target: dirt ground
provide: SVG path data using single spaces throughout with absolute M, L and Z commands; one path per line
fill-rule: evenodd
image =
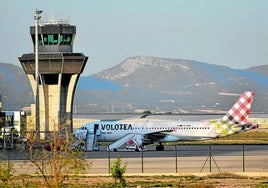
M 147 187 L 170 187 L 201 188 L 227 187 L 230 188 L 261 187 L 268 187 L 268 177 L 250 177 L 242 176 L 226 173 L 221 173 L 217 174 L 211 175 L 199 177 L 201 176 L 125 176 L 126 183 L 126 187 L 140 187 L 138 188 Z M 82 176 L 77 177 L 67 177 L 60 187 L 114 187 L 115 183 L 114 179 L 110 176 Z M 41 177 L 21 176 L 17 176 L 19 177 L 14 177 L 7 182 L 0 182 L 0 187 L 47 187 L 44 181 Z M 54 185 L 51 178 L 49 183 L 51 183 L 52 187 L 56 187 L 54 183 Z M 119 182 L 116 187 L 120 187 Z
M 183 177 L 174 177 L 158 176 L 156 177 L 126 177 L 127 184 L 131 187 L 187 187 L 191 187 L 195 188 L 202 187 L 210 188 L 219 187 L 226 187 L 230 188 L 235 187 L 235 188 L 242 187 L 240 188 L 253 187 L 257 187 L 261 185 L 267 187 L 268 187 L 268 178 L 258 178 L 224 177 L 201 177 L 203 178 L 193 176 Z M 89 185 L 98 187 L 98 182 L 104 182 L 99 186 L 101 187 L 110 183 L 114 180 L 110 178 L 101 177 L 99 178 L 94 178 L 88 178 L 87 181 Z

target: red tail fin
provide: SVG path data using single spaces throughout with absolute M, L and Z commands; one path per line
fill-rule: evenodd
M 224 122 L 228 122 L 232 124 L 238 124 L 242 125 L 247 123 L 247 119 L 250 113 L 250 111 L 251 105 L 253 100 L 254 92 L 250 91 L 247 91 L 243 93 L 238 100 L 227 113 L 222 119 Z

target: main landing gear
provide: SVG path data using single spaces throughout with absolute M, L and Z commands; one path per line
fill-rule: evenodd
M 164 147 L 161 142 L 158 143 L 160 144 L 156 146 L 156 151 L 164 151 Z

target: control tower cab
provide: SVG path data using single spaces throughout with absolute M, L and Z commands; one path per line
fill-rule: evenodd
M 34 47 L 34 53 L 23 54 L 19 59 L 20 62 L 31 84 L 34 95 L 38 92 L 35 89 L 37 86 L 35 79 L 35 45 L 38 45 L 39 63 L 39 105 L 40 131 L 41 137 L 44 137 L 46 133 L 53 131 L 67 130 L 69 132 L 73 131 L 72 117 L 73 99 L 78 79 L 86 64 L 88 57 L 81 53 L 73 53 L 73 45 L 76 33 L 76 26 L 71 25 L 66 21 L 57 21 L 53 20 L 48 22 L 39 22 L 38 33 L 38 44 L 35 44 L 35 26 L 30 26 L 30 32 Z M 32 115 L 36 115 L 32 105 Z

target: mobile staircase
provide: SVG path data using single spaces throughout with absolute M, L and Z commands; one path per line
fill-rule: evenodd
M 141 135 L 139 134 L 127 134 L 127 135 L 109 145 L 107 149 L 109 151 L 116 151 L 120 150 L 125 151 L 131 151 L 129 150 L 136 151 L 140 151 L 141 149 L 137 141 L 137 140 L 141 140 Z M 123 148 L 120 148 L 121 147 Z

